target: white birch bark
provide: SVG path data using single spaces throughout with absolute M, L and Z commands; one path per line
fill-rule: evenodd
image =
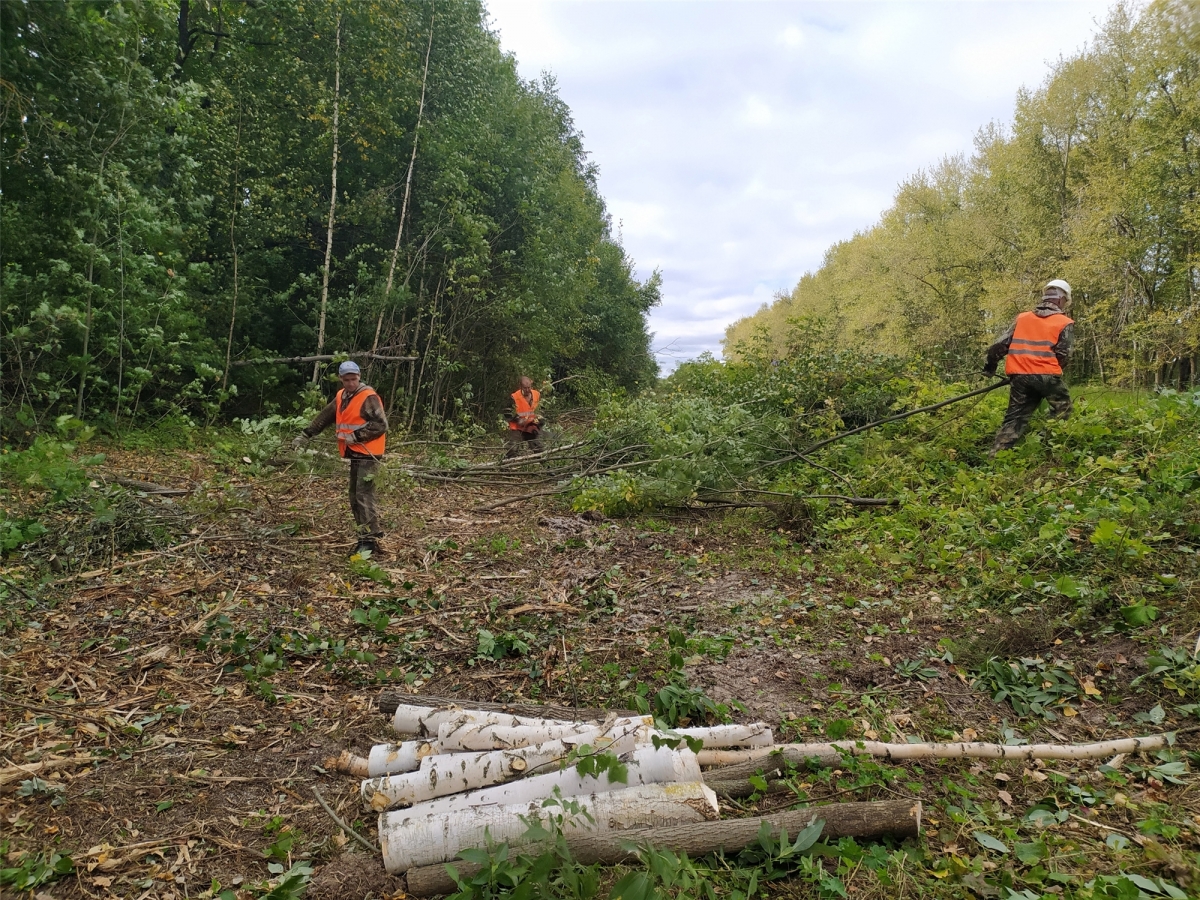
M 698 755 L 701 766 L 724 766 L 764 759 L 779 750 L 790 755 L 822 757 L 840 751 L 886 759 L 890 761 L 941 758 L 965 758 L 1022 760 L 1049 759 L 1076 760 L 1102 758 L 1117 754 L 1152 751 L 1168 746 L 1168 735 L 1128 738 L 1078 745 L 1054 744 L 1003 745 L 979 742 L 897 744 L 870 741 L 779 745 L 745 750 L 704 750 Z
M 419 803 L 520 778 L 542 767 L 560 763 L 580 742 L 556 740 L 516 749 L 434 755 L 422 759 L 418 770 L 363 780 L 360 790 L 364 804 L 377 812 L 394 807 Z M 596 735 L 593 744 L 596 750 L 621 755 L 632 753 L 636 746 L 637 728 L 626 728 L 607 735 Z
M 335 35 L 335 78 L 332 125 L 331 195 L 327 228 L 327 239 L 324 258 L 323 277 L 316 355 L 323 354 L 324 346 L 329 289 L 332 248 L 337 194 L 337 179 L 339 150 L 338 139 L 340 95 L 340 51 L 341 17 L 339 12 Z M 321 364 L 314 361 L 312 383 L 317 384 Z
M 547 799 L 557 789 L 564 798 L 618 790 L 638 785 L 654 783 L 702 781 L 695 753 L 685 749 L 675 750 L 642 746 L 636 749 L 627 760 L 627 776 L 624 782 L 612 780 L 607 772 L 594 777 L 580 774 L 574 767 L 455 795 L 442 797 L 418 804 L 398 815 L 414 817 L 457 812 L 480 806 L 522 804 Z
M 556 810 L 543 808 L 541 797 L 521 804 L 485 807 L 421 817 L 410 816 L 409 811 L 385 813 L 379 818 L 379 836 L 386 870 L 392 874 L 403 873 L 411 867 L 449 862 L 463 849 L 485 846 L 489 836 L 495 842 L 518 843 L 529 828 L 521 817 L 544 819 Z M 719 816 L 716 795 L 699 781 L 681 784 L 649 785 L 583 796 L 580 802 L 594 821 L 579 817 L 570 818 L 562 825 L 565 833 L 610 831 L 637 826 L 670 826 L 713 820 Z

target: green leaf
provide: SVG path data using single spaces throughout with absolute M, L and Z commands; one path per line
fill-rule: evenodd
M 819 838 L 823 831 L 825 823 L 824 820 L 817 819 L 800 831 L 795 840 L 789 848 L 792 853 L 800 853 L 807 850 L 813 846 Z
M 612 889 L 609 896 L 609 900 L 652 900 L 657 896 L 653 884 L 647 874 L 643 872 L 633 872 L 620 879 Z
M 1123 835 L 1115 833 L 1111 833 L 1106 836 L 1105 844 L 1111 850 L 1118 852 L 1125 850 L 1129 845 L 1129 840 Z
M 1007 854 L 1010 852 L 1008 846 L 998 839 L 982 831 L 973 831 L 972 836 L 979 844 L 987 849 L 1001 853 Z
M 165 800 L 157 803 L 155 807 L 157 812 L 163 812 L 173 808 L 173 800 Z
M 1031 843 L 1019 843 L 1015 845 L 1014 852 L 1018 859 L 1025 865 L 1033 865 L 1045 858 L 1047 849 L 1043 841 L 1036 841 Z
M 1153 606 L 1142 604 L 1134 604 L 1129 606 L 1121 607 L 1120 612 L 1126 624 L 1132 627 L 1142 627 L 1148 625 L 1159 617 L 1159 609 Z

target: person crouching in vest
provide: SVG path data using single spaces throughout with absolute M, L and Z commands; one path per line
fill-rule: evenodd
M 540 393 L 532 388 L 532 380 L 526 376 L 521 376 L 519 389 L 511 395 L 513 402 L 513 412 L 507 417 L 509 429 L 506 435 L 509 446 L 504 458 L 509 458 L 518 454 L 526 444 L 535 452 L 540 449 L 539 437 L 543 421 L 537 411 L 540 400 Z
M 1010 394 L 1008 408 L 990 454 L 1010 448 L 1020 439 L 1044 397 L 1047 401 L 1053 418 L 1068 418 L 1072 408 L 1071 397 L 1062 377 L 1073 343 L 1073 320 L 1064 314 L 1071 301 L 1071 287 L 1065 280 L 1052 280 L 1045 286 L 1041 300 L 1033 312 L 1021 312 L 1007 332 L 988 349 L 984 374 L 995 375 L 999 359 L 1005 358 L 1005 374 L 1010 380 Z
M 383 532 L 376 504 L 375 482 L 385 450 L 388 425 L 383 405 L 378 395 L 371 387 L 361 384 L 360 367 L 352 361 L 345 361 L 338 367 L 342 387 L 332 401 L 322 410 L 292 443 L 297 450 L 309 439 L 335 424 L 340 455 L 350 461 L 349 498 L 357 530 L 358 541 L 351 555 L 367 549 L 377 560 L 384 553 L 381 544 Z

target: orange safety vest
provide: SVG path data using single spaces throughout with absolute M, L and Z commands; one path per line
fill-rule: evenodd
M 386 442 L 386 434 L 363 443 L 355 441 L 355 432 L 367 423 L 361 413 L 362 406 L 368 396 L 378 396 L 371 387 L 362 386 L 351 398 L 343 410 L 342 405 L 344 390 L 339 390 L 335 398 L 336 428 L 340 455 L 345 459 L 350 451 L 378 458 L 384 455 Z
M 1028 311 L 1019 314 L 1006 358 L 1005 375 L 1024 374 L 1048 374 L 1061 375 L 1063 371 L 1053 350 L 1063 329 L 1068 325 L 1073 324 L 1073 320 L 1061 313 L 1043 317 Z
M 509 423 L 510 430 L 518 430 L 530 432 L 538 429 L 536 412 L 540 399 L 540 393 L 536 390 L 532 390 L 532 405 L 527 401 L 521 390 L 517 390 L 511 396 L 515 403 L 516 415 L 516 420 Z

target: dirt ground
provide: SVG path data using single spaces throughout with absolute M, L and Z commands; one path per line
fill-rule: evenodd
M 1144 670 L 1144 649 L 1115 634 L 1099 639 L 1051 633 L 983 611 L 969 626 L 948 617 L 934 586 L 862 585 L 824 568 L 820 554 L 766 523 L 740 517 L 590 521 L 545 498 L 480 512 L 475 508 L 503 497 L 493 490 L 389 481 L 383 489 L 389 558 L 356 572 L 349 567 L 350 521 L 341 471 L 253 473 L 180 450 L 166 455 L 110 454 L 105 468 L 158 484 L 196 487 L 188 497 L 140 499 L 147 508 L 173 507 L 180 530 L 171 549 L 136 551 L 61 581 L 14 617 L 0 645 L 5 690 L 0 711 L 0 806 L 10 865 L 25 851 L 68 854 L 76 873 L 38 889 L 48 897 L 196 897 L 214 885 L 245 892 L 302 859 L 316 868 L 308 897 L 400 897 L 404 884 L 345 836 L 318 802 L 316 792 L 366 839 L 375 841 L 374 818 L 360 804 L 356 780 L 328 771 L 327 757 L 393 739 L 378 699 L 430 695 L 627 708 L 639 684 L 661 686 L 671 628 L 687 637 L 685 676 L 742 721 L 767 720 L 781 737 L 815 740 L 840 719 L 850 736 L 886 739 L 995 738 L 1014 713 L 967 683 L 950 663 L 931 662 L 926 678 L 900 678 L 894 667 L 954 636 L 1067 659 L 1101 686 L 1108 699 L 1084 704 L 1076 716 L 1029 728 L 1033 740 L 1096 740 L 1155 730 L 1130 718 L 1157 701 L 1128 683 Z M 813 779 L 810 799 L 917 797 L 935 805 L 951 783 L 970 780 L 978 800 L 1017 807 L 1039 796 L 1044 775 L 1013 764 L 954 763 L 902 770 L 899 778 Z M 1142 783 L 1143 800 L 1169 799 L 1183 815 L 1195 814 L 1195 788 Z M 968 840 L 936 813 L 924 841 L 933 853 Z M 1179 841 L 1195 853 L 1200 821 L 1185 819 Z M 1095 810 L 1111 828 L 1129 828 L 1120 808 Z M 26 572 L 18 562 L 6 575 L 17 582 Z

